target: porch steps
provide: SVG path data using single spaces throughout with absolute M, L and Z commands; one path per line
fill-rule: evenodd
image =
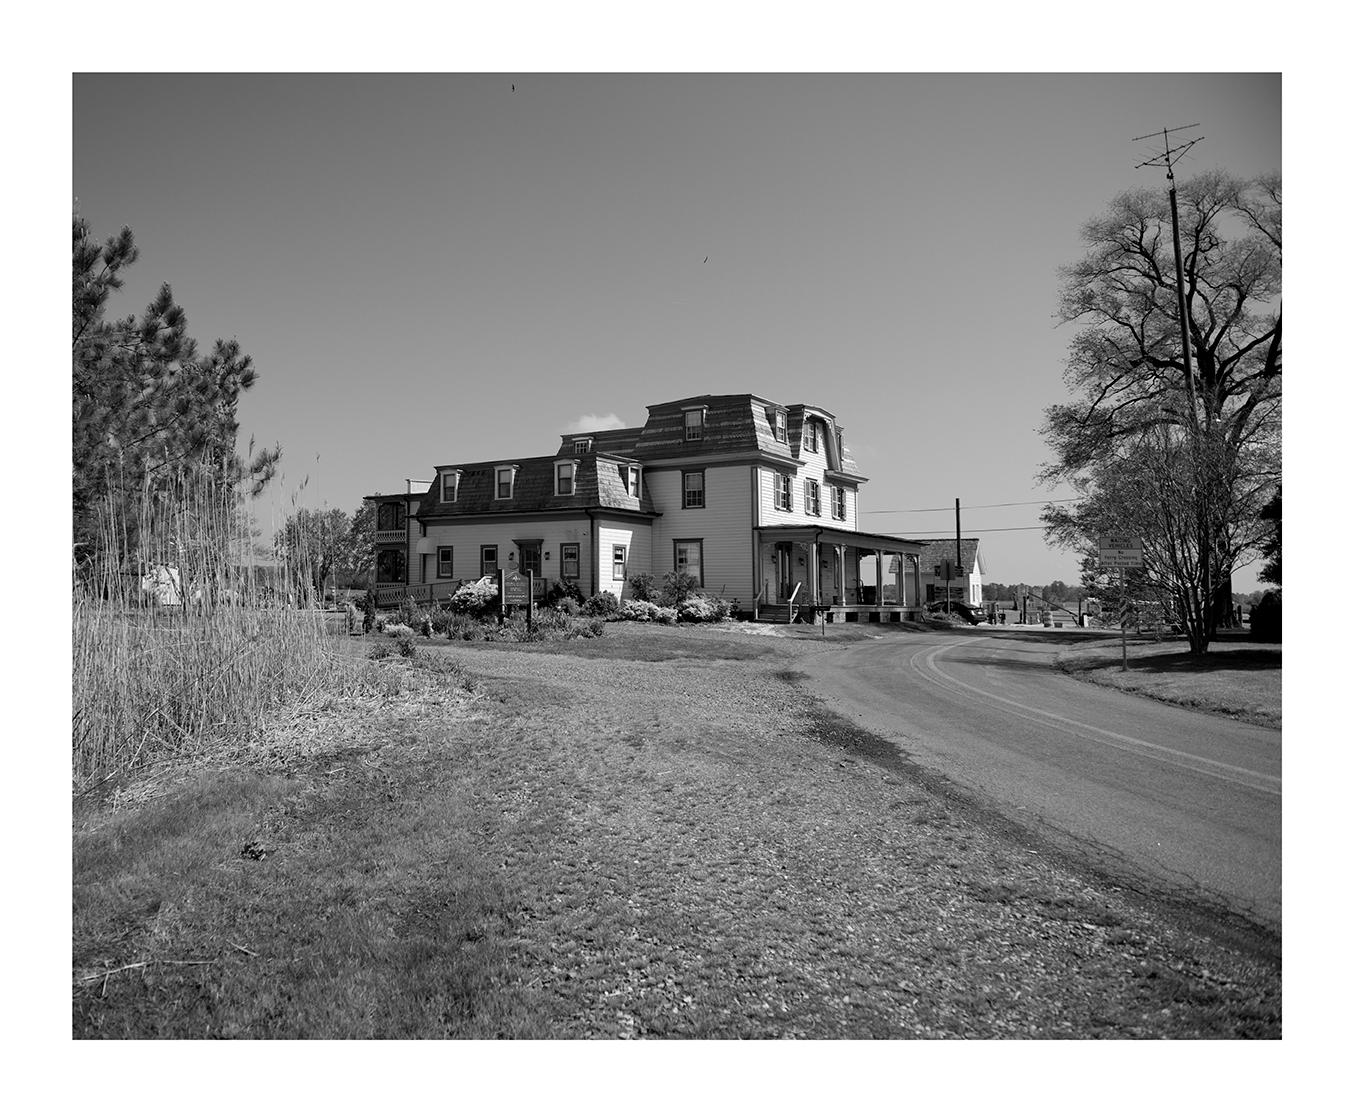
M 787 623 L 789 619 L 789 604 L 762 604 L 758 611 L 758 621 L 770 623 Z

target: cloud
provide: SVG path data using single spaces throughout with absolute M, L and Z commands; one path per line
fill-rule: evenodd
M 602 416 L 591 414 L 582 415 L 566 427 L 565 433 L 570 434 L 624 428 L 628 426 L 613 412 Z

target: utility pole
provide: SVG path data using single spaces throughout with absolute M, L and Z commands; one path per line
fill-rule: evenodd
M 1176 189 L 1173 167 L 1203 136 L 1192 138 L 1175 147 L 1171 146 L 1170 134 L 1199 127 L 1198 123 L 1174 128 L 1163 128 L 1160 133 L 1164 149 L 1134 168 L 1161 167 L 1166 170 L 1172 225 L 1175 269 L 1177 282 L 1177 302 L 1184 371 L 1189 403 L 1189 430 L 1194 461 L 1197 493 L 1203 628 L 1206 636 L 1211 634 L 1214 615 L 1212 576 L 1212 540 L 1209 516 L 1212 490 L 1205 470 L 1211 466 L 1212 411 L 1208 398 L 1204 398 L 1205 450 L 1201 450 L 1187 305 L 1180 238 Z M 1156 132 L 1134 138 L 1134 142 L 1157 138 Z
M 956 555 L 955 559 L 956 573 L 962 586 L 964 580 L 965 570 L 962 559 L 962 550 L 960 520 L 960 499 L 956 497 L 955 502 L 956 528 Z

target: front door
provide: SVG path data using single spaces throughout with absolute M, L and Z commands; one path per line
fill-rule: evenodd
M 542 571 L 542 547 L 540 543 L 534 544 L 523 544 L 519 546 L 520 560 L 520 571 L 523 576 L 533 573 L 537 581 L 540 582 Z
M 787 603 L 794 588 L 793 569 L 793 544 L 789 542 L 777 542 L 775 549 L 775 558 L 778 596 L 778 601 Z

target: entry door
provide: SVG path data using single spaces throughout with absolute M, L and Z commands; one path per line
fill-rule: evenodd
M 776 542 L 776 563 L 778 594 L 778 601 L 787 602 L 794 588 L 793 571 L 793 545 L 789 542 Z
M 536 583 L 542 585 L 542 546 L 538 544 L 528 544 L 519 546 L 520 560 L 520 572 L 524 577 L 529 572 L 534 574 Z

